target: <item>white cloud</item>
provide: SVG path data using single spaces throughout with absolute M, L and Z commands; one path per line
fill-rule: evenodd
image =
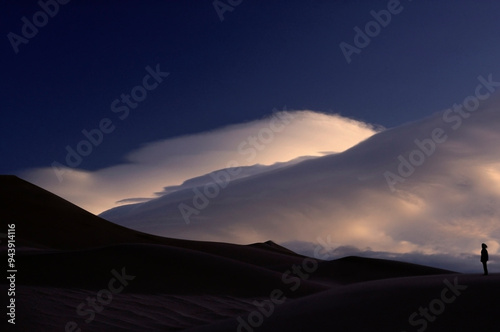
M 462 259 L 478 254 L 481 242 L 486 242 L 492 255 L 499 254 L 500 245 L 500 191 L 498 186 L 500 178 L 500 116 L 498 99 L 492 98 L 465 118 L 461 126 L 454 129 L 451 123 L 444 121 L 443 112 L 417 122 L 381 132 L 342 153 L 315 158 L 296 165 L 238 180 L 210 199 L 208 204 L 190 216 L 190 223 L 186 224 L 179 210 L 179 202 L 195 208 L 196 195 L 192 189 L 177 192 L 134 207 L 134 213 L 126 213 L 115 220 L 111 211 L 106 217 L 132 227 L 166 236 L 192 239 L 247 243 L 271 239 L 279 243 L 294 241 L 315 242 L 318 236 L 329 235 L 337 247 L 348 245 L 412 257 L 442 257 L 448 255 Z M 425 141 L 439 128 L 447 137 L 446 142 L 436 143 L 432 153 L 421 153 L 424 159 L 417 162 L 410 176 L 404 176 L 398 172 L 401 156 L 408 160 L 414 151 L 420 149 L 414 140 Z M 395 183 L 391 192 L 384 176 L 389 170 L 405 181 Z
M 35 169 L 24 173 L 20 176 L 94 213 L 99 213 L 115 206 L 116 202 L 133 198 L 155 198 L 154 193 L 163 191 L 163 187 L 179 185 L 185 180 L 227 167 L 230 162 L 243 166 L 258 164 L 269 165 L 279 162 L 284 162 L 302 156 L 322 156 L 324 151 L 341 152 L 372 135 L 377 131 L 371 125 L 338 116 L 308 111 L 281 111 L 263 119 L 241 124 L 233 125 L 207 132 L 149 143 L 128 155 L 125 163 L 91 172 L 79 169 L 67 169 L 60 183 L 52 168 Z

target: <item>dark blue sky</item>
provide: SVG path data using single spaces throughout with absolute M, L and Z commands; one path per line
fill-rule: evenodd
M 0 97 L 2 101 L 2 124 L 0 137 L 1 173 L 15 173 L 27 168 L 49 167 L 54 160 L 64 163 L 67 146 L 75 147 L 84 137 L 82 131 L 97 128 L 102 119 L 109 118 L 114 128 L 78 167 L 93 170 L 119 163 L 127 152 L 150 141 L 213 129 L 226 125 L 260 118 L 271 113 L 274 108 L 309 109 L 333 113 L 389 127 L 418 119 L 460 102 L 474 91 L 478 76 L 491 74 L 499 81 L 500 42 L 498 37 L 500 1 L 449 1 L 401 0 L 399 14 L 393 14 L 390 22 L 348 64 L 339 46 L 342 41 L 354 45 L 355 26 L 362 28 L 373 19 L 370 11 L 387 9 L 389 1 L 300 1 L 296 0 L 266 1 L 244 0 L 220 20 L 211 0 L 185 1 L 91 1 L 72 0 L 58 9 L 26 44 L 19 44 L 17 55 L 8 37 L 10 32 L 22 36 L 23 16 L 33 23 L 33 15 L 43 22 L 43 14 L 35 15 L 42 9 L 36 1 L 7 0 L 0 4 L 0 26 L 3 40 L 0 44 L 1 65 Z M 161 71 L 171 73 L 136 106 L 123 121 L 110 109 L 113 101 L 142 83 L 148 66 L 154 69 L 158 64 Z M 225 3 L 238 1 L 220 0 Z

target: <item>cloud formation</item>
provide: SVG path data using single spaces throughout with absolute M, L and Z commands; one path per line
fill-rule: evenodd
M 215 170 L 233 166 L 270 165 L 291 160 L 303 156 L 320 156 L 329 153 L 341 152 L 374 134 L 379 128 L 360 122 L 334 115 L 308 111 L 278 111 L 265 118 L 241 124 L 232 125 L 207 132 L 168 139 L 150 143 L 126 156 L 125 163 L 91 172 L 80 169 L 66 169 L 61 183 L 50 167 L 23 172 L 20 176 L 94 213 L 99 213 L 115 206 L 117 202 L 124 203 L 140 201 L 157 197 L 156 193 L 165 193 L 164 187 L 175 187 L 180 185 L 186 180 L 206 174 Z
M 460 260 L 473 258 L 480 248 L 481 242 L 487 242 L 492 257 L 499 252 L 500 244 L 500 151 L 497 146 L 500 136 L 500 99 L 497 95 L 460 114 L 462 118 L 460 126 L 456 126 L 457 121 L 447 121 L 445 110 L 425 119 L 378 133 L 344 152 L 312 159 L 287 167 L 236 180 L 210 197 L 210 187 L 199 186 L 198 193 L 191 188 L 174 192 L 149 202 L 128 207 L 128 211 L 117 209 L 104 214 L 107 218 L 133 228 L 166 236 L 192 239 L 248 243 L 272 239 L 281 244 L 296 241 L 314 243 L 319 236 L 329 235 L 336 248 L 348 245 L 365 250 L 388 253 L 397 257 L 454 257 Z M 197 209 L 198 213 L 190 213 L 190 223 L 186 223 L 179 209 L 180 203 Z M 387 180 L 387 171 L 400 178 L 394 182 Z M 208 203 L 203 203 L 202 194 Z

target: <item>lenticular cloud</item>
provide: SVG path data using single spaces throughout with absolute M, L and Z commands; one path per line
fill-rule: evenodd
M 184 181 L 202 176 L 215 170 L 238 166 L 243 167 L 255 165 L 252 169 L 245 169 L 239 176 L 246 176 L 263 171 L 266 165 L 274 165 L 269 169 L 275 169 L 279 164 L 305 156 L 319 156 L 329 153 L 340 153 L 374 134 L 380 129 L 364 123 L 339 116 L 307 111 L 279 111 L 265 118 L 246 123 L 233 125 L 198 134 L 172 138 L 147 144 L 141 148 L 130 153 L 126 158 L 126 163 L 91 172 L 80 169 L 64 169 L 63 182 L 59 181 L 52 168 L 30 170 L 21 175 L 25 179 L 42 187 L 94 213 L 98 213 L 116 206 L 117 202 L 123 203 L 149 200 L 177 188 L 181 188 Z
M 113 209 L 102 214 L 107 219 L 133 228 L 166 236 L 192 239 L 247 243 L 271 239 L 285 244 L 295 241 L 315 242 L 320 237 L 329 236 L 333 245 L 340 246 L 350 245 L 359 248 L 402 254 L 419 253 L 427 255 L 459 255 L 475 253 L 480 242 L 487 242 L 491 253 L 495 254 L 500 246 L 500 151 L 497 146 L 500 136 L 499 97 L 490 98 L 465 115 L 459 128 L 446 119 L 447 110 L 422 120 L 380 132 L 342 152 L 314 158 L 250 176 L 236 178 L 229 182 L 225 173 L 238 172 L 234 167 L 213 173 L 195 186 L 181 188 L 148 202 Z M 403 174 L 403 160 L 410 163 L 411 170 Z M 388 171 L 399 178 L 391 182 L 387 177 Z

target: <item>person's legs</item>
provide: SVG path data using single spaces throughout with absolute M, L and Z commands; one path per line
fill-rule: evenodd
M 482 262 L 484 271 L 484 275 L 488 275 L 487 262 Z

